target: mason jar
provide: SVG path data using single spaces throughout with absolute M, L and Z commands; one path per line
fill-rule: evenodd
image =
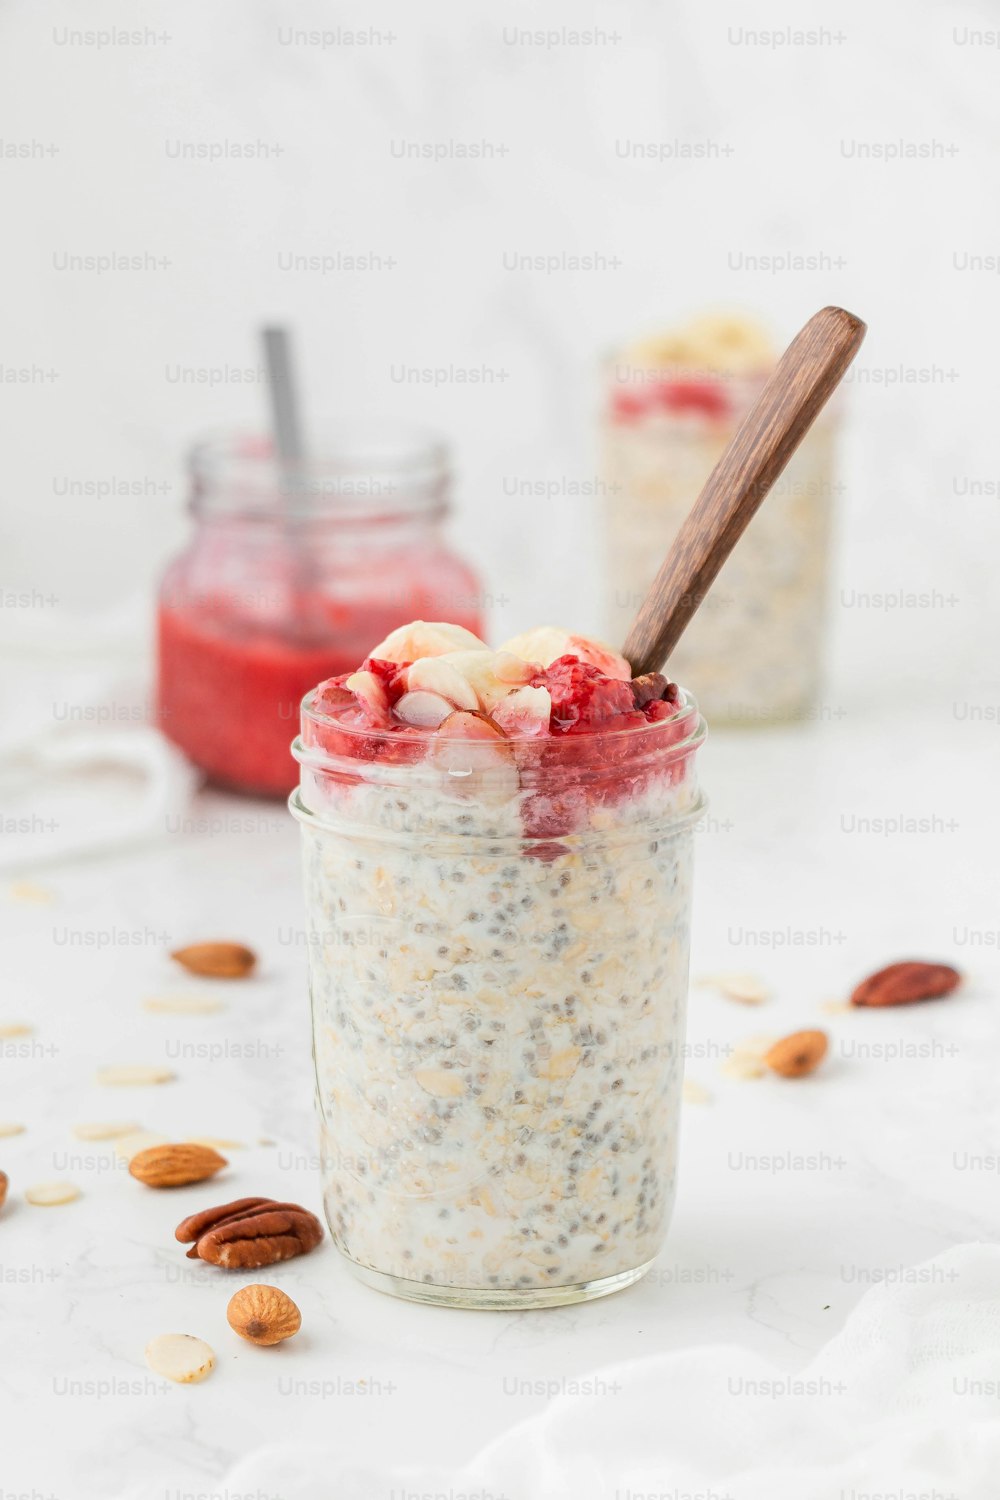
M 306 698 L 295 752 L 302 780 L 289 805 L 303 829 L 311 1003 L 325 1211 L 334 1242 L 363 1282 L 416 1301 L 479 1308 L 537 1307 L 588 1300 L 629 1285 L 644 1275 L 663 1243 L 674 1199 L 688 978 L 692 829 L 702 810 L 694 763 L 705 729 L 693 699 L 682 693 L 672 717 L 637 728 L 492 743 L 346 728 Z
M 160 590 L 158 612 L 158 690 L 160 722 L 167 736 L 217 785 L 266 796 L 288 796 L 297 778 L 289 748 L 303 694 L 319 680 L 357 666 L 369 644 L 411 618 L 450 619 L 482 634 L 482 591 L 474 571 L 450 551 L 442 540 L 451 484 L 445 444 L 425 434 L 388 432 L 334 441 L 324 453 L 313 456 L 291 483 L 282 475 L 269 442 L 258 437 L 223 434 L 197 444 L 190 457 L 191 509 L 195 524 L 189 547 L 169 565 Z
M 670 673 L 690 685 L 711 724 L 750 725 L 808 718 L 815 710 L 822 674 L 835 470 L 836 413 L 827 408 L 812 427 L 730 556 L 671 657 Z M 624 354 L 608 362 L 602 430 L 602 485 L 607 601 L 604 624 L 609 640 L 622 641 L 663 560 L 705 482 L 765 382 L 768 371 L 741 377 L 705 370 L 644 369 Z

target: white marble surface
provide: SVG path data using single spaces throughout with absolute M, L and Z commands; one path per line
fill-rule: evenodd
M 345 1460 L 452 1467 L 584 1373 L 627 1356 L 719 1342 L 743 1345 L 794 1371 L 837 1330 L 866 1287 L 952 1245 L 993 1235 L 995 1175 L 971 1153 L 996 1159 L 998 1120 L 992 1040 L 998 977 L 993 842 L 981 816 L 995 774 L 997 725 L 956 727 L 948 701 L 875 706 L 847 693 L 843 717 L 805 728 L 714 737 L 703 757 L 712 810 L 700 838 L 693 973 L 737 968 L 761 974 L 775 997 L 752 1011 L 698 988 L 692 992 L 689 1075 L 711 1091 L 711 1102 L 685 1106 L 679 1203 L 667 1246 L 655 1270 L 639 1287 L 588 1307 L 515 1315 L 442 1312 L 393 1301 L 357 1284 L 328 1244 L 270 1276 L 302 1306 L 302 1335 L 277 1351 L 248 1348 L 227 1327 L 224 1308 L 237 1278 L 189 1263 L 171 1235 L 178 1218 L 199 1206 L 259 1191 L 318 1207 L 309 1048 L 295 827 L 280 808 L 204 795 L 188 825 L 133 853 L 37 872 L 46 904 L 8 891 L 3 903 L 7 979 L 0 1019 L 30 1018 L 33 1037 L 3 1044 L 3 1114 L 28 1128 L 0 1145 L 12 1192 L 0 1221 L 5 1489 L 104 1500 L 130 1484 L 223 1495 L 229 1466 L 263 1440 L 335 1441 Z M 223 1180 L 168 1195 L 141 1188 L 102 1148 L 73 1141 L 74 1121 L 127 1118 L 169 1135 L 208 1134 L 244 1140 Z M 909 1009 L 827 1016 L 819 1010 L 874 966 L 905 955 L 954 959 L 970 976 L 959 996 Z M 246 940 L 262 954 L 259 978 L 218 988 L 227 1010 L 213 1017 L 149 1015 L 144 997 L 205 990 L 164 956 L 173 944 L 221 936 Z M 823 1025 L 834 1039 L 830 1061 L 813 1080 L 734 1082 L 719 1072 L 726 1047 L 748 1036 Z M 146 1339 L 165 1330 L 197 1333 L 215 1346 L 220 1366 L 206 1384 L 186 1389 L 157 1383 L 142 1363 Z M 152 1089 L 102 1089 L 93 1080 L 100 1063 L 169 1062 L 177 1081 Z M 25 1204 L 23 1187 L 51 1177 L 74 1180 L 84 1194 L 74 1205 L 45 1209 Z M 929 831 L 881 835 L 858 832 L 857 817 L 937 819 Z M 749 934 L 784 934 L 786 948 L 748 948 Z

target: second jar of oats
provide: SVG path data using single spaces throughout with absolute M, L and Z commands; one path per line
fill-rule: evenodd
M 745 318 L 713 315 L 699 318 L 676 332 L 629 346 L 607 361 L 602 432 L 606 557 L 606 633 L 611 640 L 623 640 L 664 556 L 704 483 L 773 368 L 776 352 L 764 331 Z M 836 414 L 827 410 L 811 429 L 726 564 L 670 660 L 670 673 L 691 686 L 711 724 L 755 724 L 808 718 L 816 712 L 822 666 L 832 504 L 835 491 Z

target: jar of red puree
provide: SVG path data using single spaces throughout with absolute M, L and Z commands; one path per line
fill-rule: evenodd
M 300 699 L 316 682 L 354 668 L 372 642 L 410 619 L 447 619 L 483 634 L 482 591 L 475 572 L 445 547 L 441 531 L 450 506 L 447 446 L 430 435 L 408 433 L 331 443 L 322 457 L 314 454 L 291 476 L 282 473 L 269 440 L 236 434 L 213 437 L 195 446 L 190 457 L 191 505 L 196 526 L 189 547 L 169 565 L 161 586 L 158 613 L 158 708 L 163 731 L 215 784 L 248 793 L 285 797 L 298 779 L 289 748 L 298 724 Z

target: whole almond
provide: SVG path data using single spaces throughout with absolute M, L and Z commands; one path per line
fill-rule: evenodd
M 912 960 L 892 964 L 874 973 L 857 986 L 851 997 L 851 1005 L 861 1007 L 878 1007 L 905 1004 L 942 997 L 952 992 L 961 982 L 960 972 L 948 965 Z
M 255 1344 L 267 1346 L 277 1344 L 297 1333 L 301 1325 L 301 1314 L 296 1304 L 287 1294 L 277 1288 L 263 1284 L 253 1284 L 243 1288 L 232 1297 L 227 1308 L 227 1319 L 231 1327 L 242 1337 Z
M 187 946 L 172 953 L 171 957 L 189 972 L 206 977 L 234 979 L 247 977 L 253 970 L 256 964 L 256 956 L 252 950 L 242 945 L 230 942 L 207 942 Z
M 828 1037 L 822 1030 L 804 1030 L 792 1034 L 776 1042 L 765 1055 L 763 1060 L 774 1072 L 786 1077 L 798 1077 L 807 1075 L 815 1070 L 828 1050 Z
M 228 1165 L 227 1160 L 210 1147 L 189 1143 L 153 1145 L 132 1157 L 129 1163 L 129 1173 L 147 1186 L 157 1188 L 171 1188 L 204 1181 L 212 1177 Z
M 1 1209 L 6 1199 L 9 1183 L 8 1175 L 4 1172 L 0 1171 L 0 1207 Z

